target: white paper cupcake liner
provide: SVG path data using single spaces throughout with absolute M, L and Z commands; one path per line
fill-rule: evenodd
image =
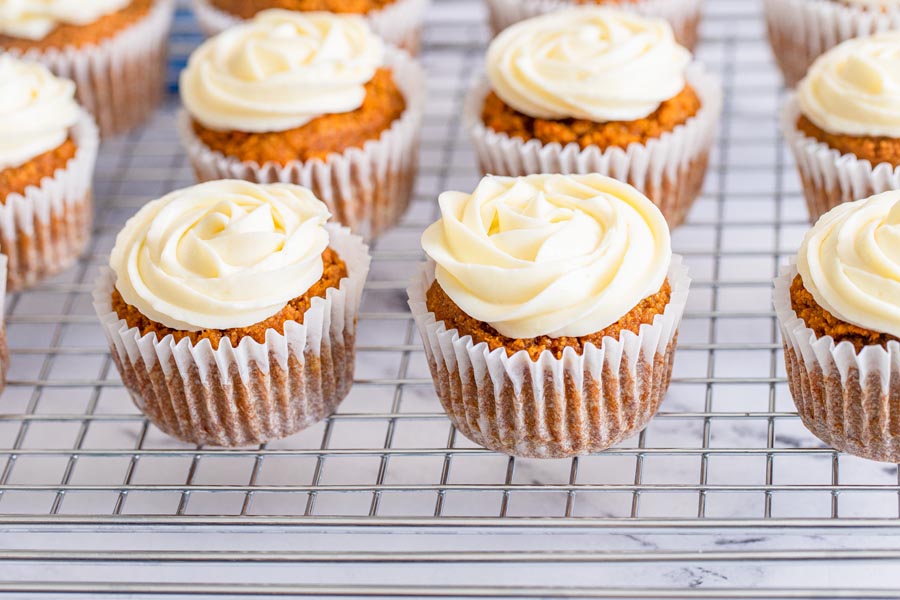
M 84 249 L 90 237 L 92 222 L 92 181 L 99 140 L 97 128 L 91 116 L 82 111 L 80 119 L 69 133 L 77 148 L 75 155 L 64 167 L 41 181 L 39 186 L 29 186 L 23 194 L 10 194 L 0 206 L 0 252 L 8 256 L 7 287 L 12 291 L 21 289 L 59 272 L 73 264 Z
M 872 164 L 851 154 L 843 154 L 825 143 L 806 135 L 796 127 L 801 112 L 795 96 L 791 94 L 782 112 L 781 121 L 782 132 L 794 155 L 812 223 L 840 203 L 862 199 L 886 191 L 900 189 L 900 169 L 888 163 Z
M 111 353 L 125 385 L 139 409 L 161 430 L 185 442 L 223 446 L 245 446 L 291 435 L 331 415 L 350 390 L 353 380 L 356 330 L 359 307 L 370 260 L 366 244 L 343 228 L 329 226 L 331 246 L 347 264 L 348 276 L 322 298 L 314 298 L 301 323 L 286 321 L 283 334 L 269 330 L 264 345 L 247 336 L 234 348 L 226 337 L 215 351 L 207 338 L 194 345 L 187 337 L 176 344 L 172 335 L 160 339 L 153 332 L 143 336 L 117 316 L 110 303 L 116 277 L 108 268 L 98 279 L 92 299 L 110 345 Z
M 0 394 L 5 389 L 6 381 L 6 376 L 10 362 L 10 356 L 8 346 L 5 321 L 5 308 L 6 286 L 8 258 L 4 255 L 0 253 Z
M 325 160 L 293 161 L 285 165 L 270 162 L 260 165 L 253 161 L 241 161 L 210 149 L 195 134 L 190 116 L 183 109 L 178 116 L 178 131 L 199 181 L 223 179 L 240 179 L 259 183 L 290 182 L 310 188 L 329 208 L 334 218 L 369 241 L 398 222 L 405 212 L 411 199 L 418 165 L 418 150 L 424 103 L 424 74 L 420 66 L 403 51 L 392 49 L 387 54 L 387 66 L 392 68 L 395 80 L 406 101 L 406 110 L 378 139 L 368 141 L 360 148 L 350 148 L 339 154 L 330 154 Z
M 793 87 L 803 78 L 814 60 L 829 49 L 848 39 L 866 36 L 885 31 L 900 29 L 900 7 L 876 7 L 868 10 L 859 6 L 850 6 L 831 0 L 764 0 L 765 15 L 770 43 L 777 62 L 788 86 Z
M 698 40 L 698 32 L 703 0 L 641 0 L 609 5 L 612 7 L 635 11 L 646 16 L 662 18 L 669 22 L 679 43 L 691 49 L 695 47 Z M 486 0 L 491 26 L 495 35 L 509 26 L 523 20 L 574 5 L 573 0 Z
M 797 274 L 796 265 L 784 266 L 774 284 L 773 301 L 783 341 L 789 387 L 802 422 L 815 436 L 836 449 L 869 459 L 895 463 L 900 461 L 900 343 L 891 340 L 884 349 L 879 345 L 865 347 L 859 354 L 848 340 L 837 344 L 831 336 L 819 338 L 794 311 L 791 304 L 790 287 Z
M 655 414 L 668 389 L 679 327 L 687 299 L 690 281 L 680 256 L 673 257 L 668 277 L 672 290 L 671 299 L 663 314 L 656 316 L 652 325 L 641 325 L 639 336 L 627 330 L 617 339 L 605 337 L 600 348 L 588 343 L 581 356 L 568 347 L 560 360 L 546 351 L 534 362 L 526 351 L 519 351 L 510 357 L 502 347 L 490 352 L 486 343 L 474 344 L 471 336 L 460 337 L 457 330 L 447 330 L 443 321 L 437 321 L 426 305 L 427 292 L 435 279 L 435 265 L 430 261 L 422 266 L 408 289 L 410 307 L 423 341 L 437 394 L 452 423 L 461 433 L 474 442 L 491 450 L 522 457 L 559 458 L 595 452 L 605 449 L 641 431 Z
M 431 0 L 397 0 L 382 9 L 368 13 L 366 17 L 372 30 L 388 43 L 408 51 L 412 54 L 417 54 L 420 48 L 421 35 L 425 14 Z M 221 10 L 214 6 L 207 0 L 193 0 L 193 9 L 201 29 L 208 36 L 215 35 L 241 21 L 241 18 Z
M 151 115 L 162 99 L 164 90 L 168 35 L 174 9 L 174 0 L 155 0 L 153 7 L 144 18 L 99 44 L 78 48 L 71 47 L 45 50 L 34 48 L 26 51 L 10 50 L 13 55 L 42 63 L 57 75 L 71 79 L 75 82 L 79 102 L 93 114 L 104 137 L 122 133 L 138 125 Z
M 632 143 L 625 149 L 615 147 L 602 150 L 595 145 L 583 149 L 576 143 L 564 145 L 557 143 L 544 144 L 536 139 L 524 141 L 493 130 L 485 126 L 481 118 L 484 101 L 491 88 L 486 78 L 477 83 L 468 94 L 464 109 L 464 122 L 471 135 L 482 172 L 486 174 L 516 176 L 540 173 L 556 173 L 573 174 L 600 173 L 628 183 L 647 195 L 662 210 L 671 228 L 681 224 L 701 191 L 708 164 L 709 154 L 715 141 L 715 133 L 722 107 L 722 90 L 720 82 L 696 63 L 690 67 L 687 78 L 702 102 L 701 110 L 684 124 L 645 144 Z

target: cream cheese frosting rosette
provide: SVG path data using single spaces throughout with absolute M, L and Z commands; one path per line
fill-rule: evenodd
M 89 238 L 92 217 L 91 200 L 91 182 L 98 142 L 98 135 L 93 120 L 74 100 L 75 86 L 71 81 L 54 76 L 42 64 L 18 60 L 7 54 L 0 56 L 0 174 L 0 252 L 8 256 L 7 276 L 9 290 L 16 290 L 59 272 L 77 259 Z
M 694 48 L 698 40 L 698 29 L 701 18 L 703 0 L 636 0 L 621 2 L 613 0 L 597 0 L 592 3 L 632 11 L 643 16 L 663 19 L 667 21 L 672 28 L 678 43 L 690 49 Z M 495 34 L 518 22 L 579 4 L 576 0 L 486 0 L 492 28 Z M 591 0 L 587 1 L 580 4 L 591 4 Z
M 394 0 L 385 4 L 382 8 L 371 10 L 362 15 L 374 33 L 391 45 L 405 50 L 414 55 L 418 53 L 420 47 L 421 35 L 424 19 L 430 0 Z M 193 8 L 201 29 L 209 36 L 216 35 L 240 23 L 242 18 L 223 9 L 216 0 L 192 0 Z M 279 3 L 272 1 L 259 1 L 260 9 L 257 15 L 267 9 L 277 8 Z M 309 11 L 296 11 L 301 14 Z
M 437 393 L 453 424 L 465 435 L 484 447 L 518 456 L 563 457 L 602 450 L 642 430 L 656 412 L 668 386 L 679 326 L 690 283 L 680 257 L 672 254 L 668 226 L 657 207 L 633 187 L 602 175 L 535 175 L 524 177 L 485 177 L 473 193 L 446 192 L 440 196 L 441 219 L 426 230 L 421 243 L 429 259 L 409 287 L 410 306 L 424 342 Z
M 0 0 L 0 51 L 32 61 L 41 62 L 57 75 L 74 81 L 78 100 L 95 118 L 104 137 L 125 132 L 145 120 L 158 105 L 163 95 L 168 34 L 174 8 L 174 0 L 152 0 L 145 13 L 125 16 L 101 27 L 93 27 L 99 20 L 116 17 L 116 13 L 124 13 L 134 8 L 130 0 L 94 0 L 87 2 L 72 0 Z M 65 35 L 55 35 L 61 27 L 66 27 Z
M 783 340 L 790 389 L 804 424 L 819 438 L 838 449 L 871 459 L 892 462 L 900 461 L 900 438 L 894 426 L 900 406 L 900 260 L 900 191 L 890 191 L 866 199 L 839 205 L 824 215 L 806 235 L 795 262 L 784 268 L 775 283 L 774 302 Z
M 269 10 L 206 41 L 192 55 L 179 80 L 184 109 L 179 117 L 179 131 L 200 181 L 230 178 L 266 183 L 288 181 L 311 188 L 341 222 L 364 236 L 375 237 L 401 217 L 409 203 L 417 162 L 418 133 L 421 125 L 423 73 L 405 52 L 385 46 L 360 16 L 313 12 Z M 373 115 L 366 103 L 369 94 L 396 94 L 405 105 L 396 110 L 396 115 Z M 372 119 L 383 121 L 383 130 L 367 134 Z M 359 139 L 344 146 L 333 146 L 345 137 Z
M 900 32 L 889 32 L 878 35 L 850 40 L 832 49 L 818 58 L 785 106 L 782 117 L 782 128 L 795 156 L 812 222 L 838 204 L 900 187 L 900 161 L 895 160 L 890 153 L 881 153 L 880 148 L 891 148 L 891 141 L 900 149 L 900 111 L 895 100 L 900 90 Z M 875 144 L 874 140 L 886 138 L 889 144 Z
M 900 3 L 896 0 L 763 0 L 769 40 L 778 65 L 788 86 L 793 87 L 803 78 L 816 58 L 838 45 L 852 38 L 865 37 L 882 32 L 900 29 Z
M 599 7 L 583 7 L 555 12 L 516 23 L 494 38 L 487 53 L 487 76 L 471 90 L 466 102 L 464 119 L 472 137 L 483 173 L 514 176 L 535 173 L 601 173 L 634 185 L 658 205 L 672 227 L 681 224 L 702 186 L 723 97 L 718 82 L 692 61 L 690 52 L 675 41 L 671 27 L 662 19 L 650 19 L 631 12 Z
M 123 381 L 138 407 L 162 430 L 184 441 L 230 446 L 256 444 L 293 433 L 331 414 L 349 391 L 353 378 L 355 333 L 359 305 L 369 263 L 367 246 L 345 229 L 327 224 L 328 210 L 307 188 L 285 183 L 264 185 L 234 180 L 221 180 L 179 190 L 146 205 L 121 230 L 110 258 L 110 269 L 99 277 L 93 299 Z

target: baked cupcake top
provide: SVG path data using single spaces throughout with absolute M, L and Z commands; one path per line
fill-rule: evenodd
M 0 54 L 0 170 L 20 166 L 35 157 L 62 145 L 68 137 L 70 128 L 78 121 L 81 111 L 74 98 L 75 84 L 70 80 L 57 77 L 41 64 L 19 60 L 5 54 Z
M 0 0 L 0 34 L 31 40 L 41 40 L 60 24 L 75 25 L 87 25 L 106 15 L 119 11 L 129 5 L 132 0 Z
M 817 303 L 838 319 L 865 329 L 900 337 L 900 191 L 892 191 L 854 202 L 841 204 L 824 215 L 806 235 L 798 255 L 797 266 L 803 285 Z
M 500 33 L 490 45 L 487 57 L 487 71 L 493 90 L 501 100 L 518 111 L 531 117 L 545 119 L 577 118 L 600 122 L 638 120 L 651 114 L 665 101 L 677 95 L 686 86 L 685 71 L 691 60 L 691 53 L 676 42 L 670 25 L 664 20 L 646 18 L 629 12 L 597 7 L 584 7 L 558 11 L 517 23 Z
M 253 132 L 283 131 L 301 126 L 321 115 L 350 112 L 359 108 L 366 97 L 365 84 L 371 80 L 383 62 L 384 46 L 361 16 L 313 12 L 307 13 L 282 10 L 269 10 L 260 13 L 252 20 L 233 27 L 203 43 L 192 55 L 180 78 L 181 97 L 191 117 L 208 129 Z
M 302 295 L 323 276 L 323 255 L 329 243 L 329 235 L 324 226 L 330 215 L 325 205 L 305 187 L 283 183 L 263 185 L 234 180 L 218 180 L 179 190 L 147 204 L 129 220 L 118 236 L 109 262 L 116 275 L 116 288 L 124 300 L 148 318 L 169 328 L 186 331 L 248 327 L 281 311 L 289 301 Z
M 609 177 L 594 175 L 533 175 L 519 178 L 487 176 L 482 180 L 473 193 L 444 192 L 439 199 L 442 218 L 424 232 L 421 245 L 436 265 L 436 278 L 442 289 L 466 314 L 492 326 L 499 333 L 510 338 L 582 336 L 600 331 L 622 317 L 645 298 L 659 291 L 666 278 L 671 260 L 670 232 L 660 210 L 636 189 Z
M 801 113 L 817 127 L 828 133 L 855 136 L 900 138 L 900 36 L 900 32 L 890 32 L 846 41 L 820 56 L 811 67 L 807 75 L 800 83 L 797 90 L 797 99 Z

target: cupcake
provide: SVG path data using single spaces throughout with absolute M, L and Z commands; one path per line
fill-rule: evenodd
M 657 204 L 673 228 L 681 223 L 701 190 L 723 100 L 719 83 L 696 64 L 691 64 L 691 53 L 676 43 L 670 26 L 663 20 L 646 18 L 625 11 L 591 7 L 556 12 L 517 23 L 502 32 L 492 41 L 487 56 L 487 77 L 473 87 L 466 102 L 464 119 L 472 137 L 483 174 L 516 176 L 537 173 L 601 173 L 632 184 Z
M 833 47 L 851 38 L 868 36 L 880 32 L 900 29 L 900 0 L 763 0 L 769 38 L 775 58 L 788 86 L 793 87 L 802 79 L 815 59 Z
M 419 50 L 423 23 L 429 0 L 193 0 L 194 10 L 202 30 L 208 35 L 215 35 L 243 20 L 250 19 L 268 9 L 283 9 L 302 13 L 317 12 L 328 12 L 338 14 L 357 15 L 365 18 L 373 31 L 388 43 L 414 54 Z
M 677 42 L 692 50 L 698 42 L 698 33 L 703 0 L 486 0 L 491 27 L 495 35 L 512 24 L 543 14 L 576 5 L 591 4 L 613 6 L 634 11 L 645 16 L 665 19 L 672 26 Z
M 281 181 L 303 185 L 313 190 L 340 222 L 367 238 L 373 238 L 398 221 L 410 202 L 417 165 L 418 142 L 423 110 L 424 76 L 418 65 L 404 52 L 383 45 L 359 16 L 272 10 L 206 41 L 192 54 L 179 82 L 185 108 L 179 116 L 179 131 L 199 181 L 230 178 L 266 183 Z
M 93 120 L 75 101 L 76 87 L 72 81 L 56 77 L 42 64 L 14 59 L 8 54 L 0 54 L 0 252 L 8 257 L 7 288 L 17 290 L 57 273 L 71 265 L 83 251 L 90 235 L 92 220 L 92 178 L 98 145 L 98 132 Z
M 5 255 L 0 254 L 0 394 L 5 389 L 6 381 L 6 376 L 10 363 L 10 356 L 8 346 L 5 322 L 5 313 L 6 275 L 8 260 Z
M 895 89 L 900 82 L 900 31 L 847 41 L 818 58 L 785 106 L 782 117 L 782 130 L 795 156 L 812 222 L 838 204 L 900 187 L 900 107 Z
M 94 306 L 108 338 L 113 359 L 137 407 L 161 430 L 187 443 L 241 446 L 288 436 L 330 415 L 352 387 L 357 315 L 369 263 L 367 247 L 344 228 L 327 224 L 328 210 L 308 189 L 288 183 L 263 185 L 223 179 L 176 191 L 143 207 L 121 230 L 110 258 L 110 269 L 100 275 L 94 293 Z
M 690 282 L 680 257 L 671 253 L 669 229 L 658 207 L 631 186 L 599 174 L 581 175 L 533 175 L 519 178 L 490 176 L 483 179 L 472 194 L 448 191 L 440 196 L 441 219 L 426 230 L 421 243 L 429 259 L 415 276 L 408 290 L 411 310 L 421 335 L 438 396 L 453 425 L 473 442 L 495 451 L 523 457 L 558 458 L 600 451 L 642 430 L 656 412 L 669 386 L 679 324 L 684 310 Z
M 781 331 L 790 390 L 804 425 L 817 437 L 837 449 L 873 460 L 900 463 L 900 314 L 900 191 L 892 191 L 840 205 L 827 212 L 806 235 L 795 262 L 784 268 L 775 282 L 774 303 Z
M 144 121 L 160 102 L 164 88 L 168 34 L 174 8 L 174 0 L 93 0 L 87 3 L 67 0 L 17 1 L 0 0 L 0 51 L 31 60 L 41 62 L 57 75 L 75 80 L 79 102 L 94 115 L 104 137 L 129 130 Z

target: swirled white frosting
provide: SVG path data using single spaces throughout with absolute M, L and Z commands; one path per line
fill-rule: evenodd
M 435 261 L 437 281 L 450 298 L 468 315 L 490 325 L 505 336 L 513 338 L 580 336 L 598 332 L 619 320 L 645 298 L 658 292 L 665 280 L 671 260 L 670 232 L 659 208 L 634 188 L 611 178 L 595 175 L 534 175 L 520 178 L 484 177 L 473 193 L 444 192 L 439 199 L 442 218 L 426 230 L 421 241 L 426 254 Z
M 0 33 L 14 37 L 32 40 L 41 40 L 60 24 L 87 25 L 104 16 L 123 9 L 130 4 L 131 0 L 0 0 Z
M 691 53 L 676 42 L 670 25 L 665 21 L 607 8 L 585 7 L 563 10 L 523 21 L 506 29 L 491 43 L 487 58 L 487 71 L 493 90 L 506 104 L 531 117 L 547 119 L 581 118 L 597 122 L 626 121 L 644 118 L 653 113 L 662 103 L 678 94 L 686 86 L 685 70 L 691 60 Z
M 805 288 L 810 292 L 817 303 L 839 319 L 870 330 L 900 336 L 900 191 L 890 191 L 863 200 L 839 205 L 824 215 L 806 235 L 798 256 L 797 266 Z
M 54 76 L 47 68 L 39 64 L 15 59 L 7 55 L 0 54 L 0 170 L 20 166 L 32 158 L 58 147 L 66 141 L 71 127 L 78 121 L 81 112 L 74 98 L 75 86 L 72 81 Z
M 842 3 L 851 6 L 857 6 L 869 9 L 875 8 L 880 9 L 900 6 L 900 0 L 838 0 Z
M 900 138 L 900 103 L 897 99 L 900 94 L 900 32 L 889 32 L 867 37 L 848 40 L 819 57 L 799 85 L 797 91 L 797 99 L 801 112 L 812 122 L 821 129 L 834 134 Z
M 218 180 L 175 191 L 146 205 L 128 222 L 117 238 L 109 263 L 116 274 L 116 287 L 124 299 L 147 317 L 170 328 L 185 331 L 247 327 L 278 313 L 291 300 L 302 295 L 321 278 L 324 269 L 322 255 L 329 242 L 328 232 L 323 226 L 329 217 L 328 208 L 305 187 L 283 183 L 263 185 L 234 180 Z
M 383 44 L 361 16 L 280 10 L 261 11 L 254 19 L 233 27 L 203 43 L 191 56 L 187 66 L 180 76 L 180 91 L 185 107 L 194 119 L 210 129 L 255 132 L 282 131 L 301 126 L 313 119 L 326 114 L 350 112 L 359 108 L 365 99 L 365 87 L 383 62 Z

